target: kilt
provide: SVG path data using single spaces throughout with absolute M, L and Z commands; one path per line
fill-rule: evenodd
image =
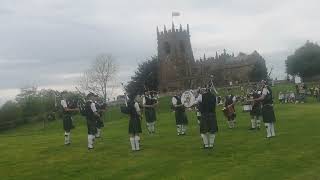
M 217 132 L 218 132 L 218 126 L 217 122 L 216 115 L 215 113 L 204 113 L 206 114 L 202 114 L 200 122 L 200 133 L 202 134 L 209 133 L 213 134 Z
M 272 105 L 264 105 L 262 108 L 262 110 L 263 122 L 268 123 L 275 122 L 276 120 L 274 110 Z
M 177 125 L 186 125 L 188 124 L 188 120 L 185 112 L 183 111 L 175 111 L 176 126 Z
M 66 132 L 70 132 L 70 130 L 74 128 L 73 124 L 72 123 L 72 119 L 71 115 L 63 115 L 63 127 Z
M 96 128 L 97 126 L 97 122 L 95 118 L 88 118 L 87 116 L 87 124 L 88 134 L 91 135 L 95 135 L 97 132 L 97 128 Z
M 141 124 L 140 118 L 138 117 L 130 117 L 129 123 L 129 127 L 128 130 L 129 134 L 135 134 L 142 133 Z
M 104 127 L 104 123 L 102 119 L 100 118 L 102 117 L 96 119 L 96 126 L 98 129 L 102 129 L 100 128 Z
M 154 108 L 145 108 L 145 114 L 146 122 L 151 123 L 156 121 L 156 112 Z
M 250 115 L 253 116 L 261 116 L 262 112 L 261 106 L 255 106 L 257 105 L 253 106 L 251 112 L 250 110 Z

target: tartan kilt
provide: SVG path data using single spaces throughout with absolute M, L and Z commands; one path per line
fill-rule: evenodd
M 251 112 L 250 110 L 250 115 L 253 116 L 261 116 L 262 115 L 262 111 L 261 106 L 253 106 Z
M 156 121 L 156 112 L 154 108 L 145 108 L 145 114 L 146 122 L 151 123 Z
M 70 132 L 70 130 L 74 128 L 73 124 L 72 123 L 72 119 L 71 115 L 63 115 L 63 127 L 66 132 Z
M 201 115 L 200 124 L 200 133 L 202 134 L 209 133 L 213 134 L 217 132 L 218 132 L 218 127 L 216 115 L 215 113 L 206 113 Z
M 92 118 L 87 117 L 87 124 L 88 134 L 91 135 L 95 135 L 97 132 L 97 130 L 96 126 L 97 128 L 97 123 L 96 119 L 91 117 Z
M 183 111 L 175 111 L 176 126 L 177 125 L 187 125 L 188 123 L 188 121 L 186 113 Z
M 103 127 L 104 127 L 104 123 L 101 117 L 99 118 L 97 118 L 96 121 L 96 127 L 100 129 Z
M 272 105 L 264 105 L 262 108 L 262 110 L 263 122 L 268 123 L 275 122 L 276 120 L 276 119 L 273 107 Z
M 129 134 L 135 134 L 142 133 L 141 124 L 140 118 L 138 117 L 130 117 L 129 123 L 129 127 L 128 130 Z

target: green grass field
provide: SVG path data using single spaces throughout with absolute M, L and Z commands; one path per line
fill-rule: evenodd
M 76 129 L 72 130 L 72 146 L 64 146 L 62 123 L 61 120 L 49 123 L 44 130 L 41 123 L 31 124 L 8 131 L 0 134 L 0 180 L 15 179 L 33 180 L 58 179 L 82 179 L 86 180 L 103 179 L 209 179 L 223 180 L 228 179 L 246 180 L 250 179 L 257 180 L 281 180 L 286 179 L 299 180 L 320 179 L 320 135 L 319 131 L 320 125 L 320 105 L 313 102 L 309 104 L 297 104 L 275 105 L 277 119 L 276 128 L 277 137 L 269 140 L 264 139 L 266 134 L 264 127 L 259 131 L 248 131 L 250 121 L 249 114 L 241 112 L 241 108 L 237 107 L 238 127 L 233 130 L 228 129 L 226 122 L 220 111 L 221 107 L 217 107 L 219 128 L 214 151 L 201 149 L 201 141 L 194 111 L 189 113 L 189 120 L 188 135 L 177 137 L 174 116 L 169 110 L 169 98 L 163 98 L 158 111 L 157 134 L 151 136 L 147 134 L 144 126 L 142 138 L 143 151 L 131 153 L 128 135 L 128 118 L 117 111 L 113 110 L 106 115 L 106 121 L 102 139 L 97 140 L 93 151 L 87 151 L 87 138 L 85 122 L 80 116 L 75 118 Z

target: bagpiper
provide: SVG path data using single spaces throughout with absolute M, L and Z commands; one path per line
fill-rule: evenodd
M 181 92 L 177 92 L 175 96 L 173 96 L 171 102 L 172 100 L 172 106 L 175 113 L 175 117 L 177 129 L 177 134 L 178 136 L 187 134 L 186 133 L 186 130 L 188 122 L 187 116 L 185 110 L 185 106 L 182 104 L 181 99 L 182 94 Z
M 236 97 L 231 93 L 231 89 L 229 87 L 228 90 L 227 89 L 228 94 L 225 98 L 225 107 L 228 112 L 227 115 L 227 121 L 230 129 L 231 129 L 235 128 L 236 118 L 235 120 L 236 116 L 235 107 L 236 101 Z
M 204 88 L 197 98 L 195 102 L 199 105 L 199 109 L 201 113 L 200 126 L 200 132 L 203 142 L 203 148 L 205 149 L 214 147 L 215 137 L 215 135 L 218 131 L 218 127 L 216 115 L 216 98 L 215 94 L 211 92 L 209 88 Z
M 154 134 L 155 132 L 156 115 L 156 111 L 155 108 L 158 104 L 158 101 L 156 96 L 153 92 L 151 93 L 150 91 L 146 91 L 144 96 L 143 99 L 143 105 L 145 113 L 146 123 L 149 134 Z
M 254 101 L 258 102 L 262 102 L 262 114 L 263 120 L 265 124 L 267 134 L 266 138 L 268 139 L 275 136 L 275 126 L 276 119 L 273 106 L 273 98 L 272 89 L 268 86 L 266 81 L 262 81 L 261 83 L 263 87 L 262 94 L 259 98 L 254 99 Z
M 64 144 L 66 145 L 70 145 L 71 143 L 71 129 L 73 129 L 74 128 L 72 118 L 72 112 L 75 112 L 80 110 L 77 108 L 73 108 L 69 107 L 69 105 L 67 101 L 67 93 L 68 92 L 64 91 L 61 93 L 62 99 L 60 103 L 62 110 L 63 118 L 63 128 L 65 132 L 64 135 Z

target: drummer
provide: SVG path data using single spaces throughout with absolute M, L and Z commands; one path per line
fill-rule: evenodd
M 187 134 L 186 133 L 186 129 L 188 122 L 187 116 L 185 112 L 185 106 L 182 104 L 181 99 L 182 93 L 183 92 L 179 91 L 172 97 L 172 106 L 175 113 L 176 124 L 177 128 L 177 134 L 178 136 Z
M 229 87 L 227 91 L 228 95 L 225 98 L 225 107 L 229 112 L 227 117 L 227 121 L 230 129 L 231 129 L 235 128 L 236 118 L 235 120 L 236 116 L 235 107 L 236 102 L 236 98 L 232 93 L 230 88 Z

